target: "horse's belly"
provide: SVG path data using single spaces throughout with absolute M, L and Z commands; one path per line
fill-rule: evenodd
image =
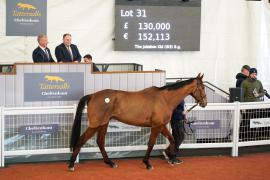
M 129 115 L 130 116 L 126 116 L 126 115 L 124 116 L 120 116 L 116 117 L 118 116 L 114 117 L 114 118 L 119 121 L 127 124 L 136 126 L 149 127 L 151 126 L 151 123 L 150 119 L 149 119 L 146 117 L 133 117 Z

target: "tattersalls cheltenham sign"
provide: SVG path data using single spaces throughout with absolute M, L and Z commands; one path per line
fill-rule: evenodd
M 47 0 L 7 0 L 6 3 L 6 35 L 9 36 L 36 36 L 40 34 L 47 34 Z
M 71 72 L 67 73 L 24 73 L 24 102 L 45 101 L 75 101 L 80 99 L 84 94 L 84 72 Z

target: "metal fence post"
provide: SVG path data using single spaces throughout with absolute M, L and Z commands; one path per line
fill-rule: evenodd
M 238 148 L 239 134 L 240 118 L 240 103 L 237 101 L 238 102 L 234 102 L 235 106 L 234 114 L 233 129 L 233 137 L 232 141 L 233 143 L 232 151 L 232 155 L 233 157 L 237 157 L 238 155 Z

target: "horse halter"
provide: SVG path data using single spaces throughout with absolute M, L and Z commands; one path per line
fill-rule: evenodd
M 205 95 L 200 97 L 201 98 L 196 97 L 195 94 L 197 94 L 198 91 L 200 94 L 201 95 L 202 94 L 198 87 L 200 85 L 204 83 L 201 83 L 197 82 L 197 84 L 196 88 L 192 93 L 192 94 L 196 101 L 196 106 L 195 105 L 192 109 L 197 106 L 198 104 L 203 103 L 204 103 L 204 98 L 206 98 L 206 93 Z
M 200 91 L 198 89 L 198 85 L 193 93 L 192 91 L 192 96 L 195 98 L 196 102 L 196 104 L 192 106 L 192 107 L 187 110 L 187 112 L 189 112 L 197 106 L 200 102 L 203 103 L 203 99 L 207 96 L 206 95 L 202 96 L 202 98 L 198 100 L 197 99 L 194 94 L 195 94 L 196 91 Z M 197 84 L 199 84 L 198 82 Z

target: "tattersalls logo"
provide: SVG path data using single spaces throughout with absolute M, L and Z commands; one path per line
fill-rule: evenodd
M 39 87 L 41 91 L 41 95 L 43 96 L 47 96 L 58 95 L 64 96 L 68 95 L 68 91 L 71 87 L 70 83 L 69 83 L 63 78 L 59 76 L 45 75 L 44 77 L 44 81 L 46 81 L 41 83 L 40 82 Z
M 47 34 L 47 0 L 7 0 L 6 3 L 6 35 L 9 36 L 36 36 L 40 34 Z
M 13 11 L 13 16 L 17 16 L 21 17 L 22 16 L 41 16 L 41 13 L 38 9 L 38 8 L 31 4 L 28 4 L 19 2 L 19 3 L 16 4 L 16 6 Z
M 17 3 L 13 10 L 13 12 L 12 14 L 14 18 L 14 22 L 16 22 L 22 24 L 30 24 L 30 25 L 35 23 L 39 23 L 40 21 L 41 20 L 37 17 L 41 17 L 42 15 L 38 8 L 35 6 L 31 4 L 19 2 L 20 3 Z
M 62 82 L 66 81 L 62 78 L 58 76 L 51 76 L 47 75 L 44 77 L 46 80 L 47 81 L 54 82 L 52 81 L 59 82 L 59 81 Z
M 250 128 L 257 128 L 266 127 L 270 127 L 270 118 L 253 118 L 255 119 L 250 119 Z
M 76 72 L 56 73 L 58 72 L 53 73 L 47 72 L 49 73 L 24 73 L 24 102 L 45 101 L 72 101 L 77 100 L 84 95 L 84 72 Z
M 26 9 L 30 10 L 30 9 L 34 10 L 38 9 L 36 7 L 30 4 L 26 4 L 19 2 L 21 3 L 17 3 L 17 7 L 20 9 L 24 9 L 22 10 Z

